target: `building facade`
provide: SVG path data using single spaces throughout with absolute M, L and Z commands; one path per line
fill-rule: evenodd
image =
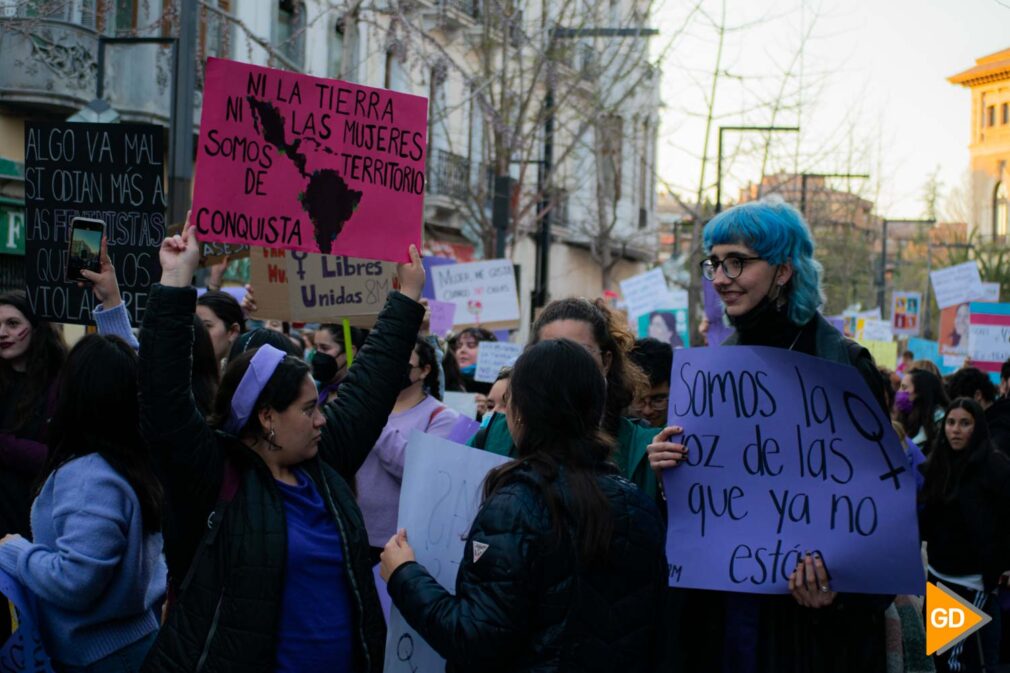
M 194 133 L 198 132 L 203 62 L 212 55 L 407 92 L 429 98 L 429 144 L 424 226 L 426 252 L 465 261 L 494 256 L 502 218 L 493 212 L 495 184 L 508 186 L 504 252 L 520 267 L 520 297 L 525 316 L 531 316 L 543 223 L 550 223 L 546 280 L 549 296 L 596 295 L 622 278 L 643 271 L 655 258 L 656 213 L 654 169 L 658 120 L 658 73 L 648 60 L 648 37 L 635 33 L 649 21 L 643 0 L 582 0 L 496 5 L 493 15 L 481 0 L 419 0 L 409 3 L 349 2 L 346 7 L 322 0 L 217 0 L 199 4 Z M 101 37 L 175 35 L 179 0 L 70 0 L 46 4 L 46 13 L 30 0 L 0 0 L 0 55 L 8 66 L 0 71 L 0 161 L 10 162 L 8 173 L 0 172 L 0 205 L 16 211 L 24 201 L 17 176 L 23 161 L 23 132 L 25 119 L 65 119 L 96 98 Z M 104 47 L 103 97 L 125 121 L 152 122 L 168 128 L 173 68 L 170 46 L 108 43 Z
M 948 82 L 968 88 L 971 93 L 971 133 L 969 141 L 971 184 L 971 203 L 969 228 L 980 241 L 1007 242 L 1010 231 L 1010 172 L 1007 165 L 1010 160 L 1010 48 L 977 59 L 974 66 L 948 78 Z

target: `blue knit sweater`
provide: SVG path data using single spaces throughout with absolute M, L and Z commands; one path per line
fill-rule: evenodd
M 155 608 L 165 594 L 167 571 L 163 560 L 161 533 L 144 533 L 139 502 L 130 484 L 97 453 L 69 461 L 49 476 L 31 509 L 31 522 L 35 544 L 18 537 L 0 546 L 0 568 L 17 578 L 39 598 L 39 623 L 48 654 L 55 660 L 74 666 L 86 666 L 141 639 L 159 627 Z

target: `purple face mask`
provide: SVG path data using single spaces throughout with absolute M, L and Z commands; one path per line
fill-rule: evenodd
M 895 407 L 899 412 L 907 414 L 913 410 L 914 406 L 913 402 L 908 391 L 898 391 L 895 398 Z

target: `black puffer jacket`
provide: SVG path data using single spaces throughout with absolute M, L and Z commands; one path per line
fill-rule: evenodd
M 155 285 L 149 298 L 141 335 L 140 366 L 141 415 L 144 434 L 152 447 L 166 492 L 165 535 L 166 555 L 175 588 L 192 564 L 192 576 L 180 594 L 145 664 L 144 671 L 188 672 L 201 671 L 269 672 L 275 670 L 276 640 L 283 592 L 286 555 L 286 519 L 282 497 L 263 459 L 232 436 L 211 430 L 196 408 L 190 388 L 195 291 Z M 385 626 L 373 579 L 364 524 L 348 483 L 378 438 L 401 387 L 424 309 L 401 293 L 393 292 L 341 389 L 340 397 L 327 405 L 318 456 L 300 465 L 313 480 L 335 519 L 342 538 L 346 570 L 353 595 L 355 671 L 379 672 L 383 667 Z M 227 508 L 216 507 L 228 461 L 238 472 L 238 489 Z M 216 508 L 223 516 L 210 518 Z
M 391 576 L 387 590 L 406 620 L 448 661 L 447 671 L 501 672 L 598 671 L 630 673 L 653 670 L 658 636 L 658 616 L 667 584 L 664 525 L 656 505 L 630 482 L 620 476 L 601 471 L 596 481 L 610 502 L 615 522 L 609 564 L 604 568 L 583 566 L 577 559 L 570 525 L 560 539 L 554 534 L 548 510 L 531 468 L 521 468 L 483 504 L 471 528 L 456 581 L 456 596 L 449 595 L 419 563 L 404 564 Z M 562 500 L 566 492 L 563 477 L 558 482 Z M 474 550 L 484 549 L 475 562 Z

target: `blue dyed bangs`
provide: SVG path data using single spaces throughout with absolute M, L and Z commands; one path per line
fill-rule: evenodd
M 789 262 L 793 265 L 793 276 L 786 286 L 790 320 L 797 325 L 807 324 L 823 302 L 820 281 L 822 266 L 813 258 L 814 243 L 809 229 L 799 212 L 787 203 L 762 200 L 738 205 L 717 215 L 704 228 L 704 249 L 707 256 L 715 245 L 739 244 L 745 245 L 770 264 L 779 265 Z

